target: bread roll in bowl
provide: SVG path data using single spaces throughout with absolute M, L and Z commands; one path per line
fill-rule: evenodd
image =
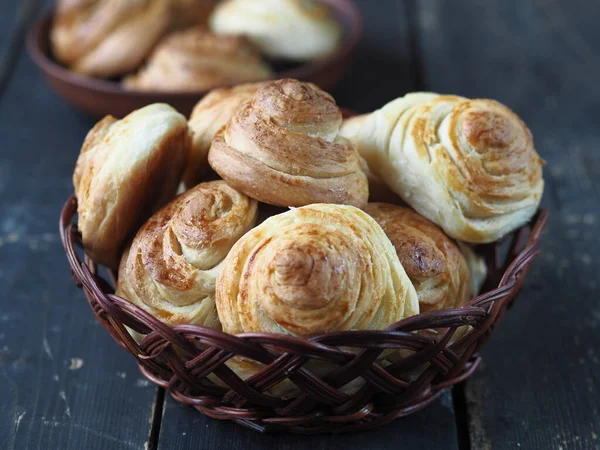
M 194 27 L 179 31 L 173 32 L 157 45 L 145 66 L 136 74 L 126 77 L 123 82 L 124 87 L 129 90 L 186 91 L 201 91 L 234 84 L 263 80 L 270 78 L 272 74 L 271 69 L 261 58 L 259 54 L 243 36 L 219 36 L 211 33 L 201 27 Z
M 135 69 L 143 62 L 161 36 L 166 32 L 170 21 L 170 0 L 59 0 L 57 6 L 54 20 L 50 35 L 53 53 L 56 58 L 75 72 L 96 77 L 110 77 L 122 75 Z
M 232 186 L 249 196 L 265 203 L 282 206 L 301 206 L 313 203 L 349 204 L 360 208 L 368 201 L 368 186 L 367 179 L 361 168 L 358 154 L 351 143 L 338 135 L 343 116 L 332 97 L 312 84 L 286 79 L 267 83 L 257 91 L 252 100 L 241 105 L 226 125 L 215 135 L 208 156 L 211 167 Z
M 441 227 L 450 236 L 470 243 L 487 243 L 495 241 L 528 221 L 536 211 L 543 193 L 542 160 L 535 151 L 531 132 L 518 116 L 505 106 L 493 100 L 467 98 L 429 93 L 413 93 L 393 101 L 373 113 L 349 119 L 342 125 L 341 133 L 355 144 L 372 172 L 380 178 L 411 207 Z
M 150 218 L 137 234 L 130 247 L 125 253 L 120 264 L 117 294 L 145 310 L 166 324 L 195 324 L 213 327 L 219 327 L 215 303 L 215 281 L 222 268 L 222 262 L 230 249 L 240 237 L 254 225 L 257 217 L 257 202 L 234 190 L 223 181 L 215 181 L 200 184 L 176 198 Z
M 340 42 L 342 35 L 342 28 L 334 19 L 327 5 L 311 0 L 227 0 L 218 5 L 210 19 L 211 29 L 220 34 L 241 34 L 246 36 L 260 48 L 263 53 L 273 58 L 305 61 L 326 56 L 332 53 Z
M 78 204 L 78 225 L 86 252 L 95 262 L 111 267 L 118 267 L 120 255 L 125 243 L 154 211 L 166 203 L 175 195 L 184 167 L 190 144 L 190 137 L 185 117 L 166 104 L 153 104 L 133 112 L 120 121 L 110 115 L 98 122 L 85 138 L 73 175 L 73 181 Z

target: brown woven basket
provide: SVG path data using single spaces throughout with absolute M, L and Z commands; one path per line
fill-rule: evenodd
M 80 258 L 81 241 L 74 219 L 78 203 L 73 195 L 66 203 L 60 216 L 60 234 L 75 281 L 84 291 L 92 311 L 115 340 L 138 360 L 140 370 L 149 380 L 169 390 L 175 399 L 213 418 L 230 420 L 259 431 L 281 431 L 301 433 L 345 432 L 374 428 L 421 409 L 438 398 L 443 390 L 468 378 L 481 362 L 478 353 L 517 294 L 534 259 L 539 254 L 541 233 L 547 221 L 548 211 L 540 210 L 528 225 L 521 227 L 500 243 L 479 247 L 478 251 L 486 257 L 489 272 L 485 292 L 460 308 L 420 314 L 400 321 L 383 330 L 334 332 L 306 339 L 270 333 L 248 333 L 235 336 L 210 328 L 192 325 L 167 326 L 126 300 L 114 295 L 115 273 L 108 271 L 109 282 L 99 275 L 97 265 L 87 257 Z M 264 364 L 264 369 L 243 381 L 224 363 L 234 356 L 242 356 Z M 291 398 L 279 398 L 268 389 L 287 378 L 296 386 L 299 394 Z M 403 349 L 405 357 L 384 368 L 379 364 L 378 356 L 387 349 Z M 310 360 L 326 361 L 330 371 L 317 375 L 306 366 Z M 350 395 L 339 388 L 361 377 L 363 386 Z M 469 324 L 471 330 L 455 341 L 450 340 L 457 328 Z M 140 345 L 132 338 L 126 326 L 145 336 Z M 439 329 L 438 337 L 431 333 L 417 334 L 413 331 Z

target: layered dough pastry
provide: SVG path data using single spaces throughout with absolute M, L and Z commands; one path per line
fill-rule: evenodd
M 56 58 L 75 72 L 98 77 L 111 77 L 121 75 L 137 68 L 147 56 L 155 44 L 168 28 L 170 19 L 169 9 L 170 5 L 169 0 L 59 0 L 50 36 L 53 52 Z
M 233 334 L 248 332 L 272 332 L 300 336 L 310 336 L 326 332 L 359 329 L 381 329 L 395 322 L 419 312 L 417 294 L 402 266 L 391 243 L 375 220 L 359 209 L 345 205 L 313 204 L 270 217 L 239 240 L 227 257 L 218 278 L 216 296 L 218 312 L 224 331 Z
M 268 79 L 273 73 L 250 43 L 243 36 L 219 36 L 211 33 L 200 27 L 195 27 L 172 33 L 161 42 L 153 52 L 145 66 L 137 74 L 127 77 L 124 81 L 124 85 L 127 89 L 138 90 L 183 91 L 200 91 L 222 86 Z
M 84 141 L 73 175 L 73 181 L 78 204 L 78 225 L 86 252 L 95 262 L 111 267 L 117 267 L 125 240 L 134 234 L 138 227 L 157 209 L 169 201 L 176 192 L 190 145 L 190 137 L 185 117 L 166 104 L 154 104 L 135 111 L 120 121 L 109 115 L 96 124 Z
M 194 108 L 188 123 L 193 135 L 192 145 L 186 169 L 184 173 L 184 182 L 189 188 L 199 182 L 207 164 L 208 153 L 213 138 L 217 132 L 233 115 L 239 106 L 252 99 L 259 88 L 265 85 L 265 82 L 238 85 L 231 88 L 214 89 L 202 99 L 198 103 Z
M 377 221 L 393 244 L 400 261 L 417 292 L 420 311 L 425 312 L 460 307 L 477 295 L 485 278 L 486 266 L 482 259 L 477 257 L 469 247 L 459 245 L 438 227 L 422 216 L 405 207 L 383 203 L 370 203 L 364 210 Z
M 355 144 L 371 170 L 405 201 L 416 210 L 444 229 L 450 236 L 470 243 L 485 243 L 492 242 L 527 222 L 537 209 L 543 192 L 542 161 L 534 149 L 532 136 L 528 128 L 510 109 L 495 101 L 425 93 L 413 93 L 393 101 L 371 114 L 348 119 L 340 132 Z
M 335 50 L 342 37 L 342 29 L 332 16 L 328 5 L 312 0 L 228 0 L 218 5 L 210 19 L 210 26 L 213 31 L 220 34 L 238 34 L 245 35 L 260 48 L 262 53 L 272 58 L 295 60 L 309 60 L 327 56 Z
M 232 186 L 253 198 L 266 203 L 283 206 L 301 206 L 313 203 L 325 203 L 348 204 L 361 207 L 366 204 L 368 197 L 368 183 L 354 146 L 347 140 L 338 135 L 342 119 L 341 113 L 332 97 L 311 84 L 292 80 L 279 80 L 265 85 L 258 90 L 252 100 L 241 105 L 230 120 L 214 137 L 209 153 L 209 162 L 212 168 Z
M 195 324 L 213 327 L 219 326 L 215 305 L 215 281 L 223 265 L 222 261 L 236 241 L 255 224 L 257 213 L 257 202 L 236 191 L 221 180 L 200 184 L 176 198 L 153 216 L 138 232 L 130 248 L 125 253 L 120 264 L 117 294 L 137 305 L 168 325 L 181 324 Z

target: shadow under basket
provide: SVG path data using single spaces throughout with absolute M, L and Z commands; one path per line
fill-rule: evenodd
M 152 382 L 169 390 L 175 399 L 213 418 L 231 420 L 258 431 L 303 433 L 348 432 L 373 428 L 417 411 L 439 398 L 444 390 L 468 378 L 476 369 L 480 361 L 479 351 L 491 335 L 496 325 L 515 298 L 535 257 L 539 254 L 541 234 L 549 217 L 546 210 L 539 210 L 530 223 L 518 229 L 500 242 L 478 247 L 477 251 L 486 257 L 488 272 L 485 292 L 460 308 L 420 314 L 400 321 L 383 330 L 348 331 L 323 334 L 309 339 L 269 333 L 248 333 L 235 336 L 210 328 L 193 325 L 167 326 L 136 306 L 114 294 L 115 272 L 106 271 L 109 281 L 99 274 L 99 267 L 81 251 L 81 239 L 74 220 L 78 203 L 73 195 L 66 203 L 60 216 L 60 234 L 74 278 L 83 291 L 95 316 L 116 341 L 137 359 L 142 373 Z M 259 362 L 265 368 L 243 381 L 225 363 L 236 355 Z M 280 398 L 270 388 L 284 380 L 294 384 L 298 393 L 291 398 Z M 381 353 L 400 348 L 402 357 L 384 367 L 381 362 Z M 326 362 L 327 372 L 317 374 L 313 371 L 314 361 Z M 342 387 L 358 379 L 361 386 L 350 393 Z M 131 336 L 127 327 L 141 334 L 144 338 L 139 345 Z M 452 339 L 457 329 L 466 325 L 471 327 L 462 336 Z M 413 333 L 419 330 L 430 330 L 425 333 Z

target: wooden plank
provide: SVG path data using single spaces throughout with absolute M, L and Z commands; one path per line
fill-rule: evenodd
M 0 97 L 9 80 L 14 68 L 16 62 L 23 47 L 24 37 L 26 32 L 34 17 L 40 0 L 25 0 L 21 1 L 5 2 L 2 5 L 2 12 L 0 15 Z
M 424 448 L 458 448 L 456 426 L 451 396 L 448 392 L 443 402 L 436 403 L 416 415 L 401 419 L 375 432 L 331 437 L 265 436 L 230 423 L 209 419 L 192 409 L 179 406 L 168 394 L 160 434 L 159 449 L 186 448 L 203 449 L 236 448 L 250 450 L 256 448 L 307 448 L 322 449 L 375 447 L 380 448 L 397 448 L 399 440 L 408 448 L 415 449 Z M 379 0 L 375 3 L 368 0 L 355 1 L 364 15 L 365 31 L 364 37 L 357 50 L 351 67 L 340 84 L 333 92 L 339 105 L 359 111 L 369 111 L 396 97 L 416 88 L 420 84 L 419 73 L 409 69 L 414 59 L 409 26 L 409 12 L 403 3 L 395 0 Z
M 483 2 L 476 0 L 424 0 L 419 3 L 419 41 L 424 65 L 426 89 L 467 96 L 496 98 L 514 109 L 530 126 L 536 139 L 536 146 L 547 163 L 544 174 L 547 182 L 544 204 L 551 209 L 551 218 L 542 254 L 528 277 L 519 301 L 508 314 L 483 353 L 484 365 L 466 385 L 466 392 L 472 449 L 540 448 L 549 449 L 588 449 L 600 447 L 600 299 L 600 244 L 597 233 L 600 216 L 600 155 L 597 150 L 600 133 L 597 125 L 600 96 L 596 83 L 600 77 L 600 30 L 594 19 L 600 12 L 600 3 L 566 0 Z
M 221 421 L 208 418 L 190 407 L 185 407 L 177 403 L 168 393 L 162 424 L 158 450 L 177 449 L 218 450 L 222 449 L 241 450 L 304 450 L 336 450 L 376 448 L 380 450 L 404 448 L 413 450 L 448 449 L 458 448 L 456 441 L 453 407 L 450 393 L 446 392 L 441 401 L 435 403 L 415 414 L 398 420 L 371 432 L 354 433 L 342 435 L 307 436 L 283 434 L 261 434 L 228 421 Z
M 89 309 L 81 291 L 74 286 L 58 236 L 57 223 L 61 205 L 72 191 L 71 174 L 82 141 L 92 122 L 70 108 L 46 87 L 30 59 L 22 54 L 10 83 L 0 102 L 0 211 L 0 391 L 0 449 L 142 449 L 148 438 L 156 389 L 141 376 L 132 357 L 120 349 L 97 322 Z

